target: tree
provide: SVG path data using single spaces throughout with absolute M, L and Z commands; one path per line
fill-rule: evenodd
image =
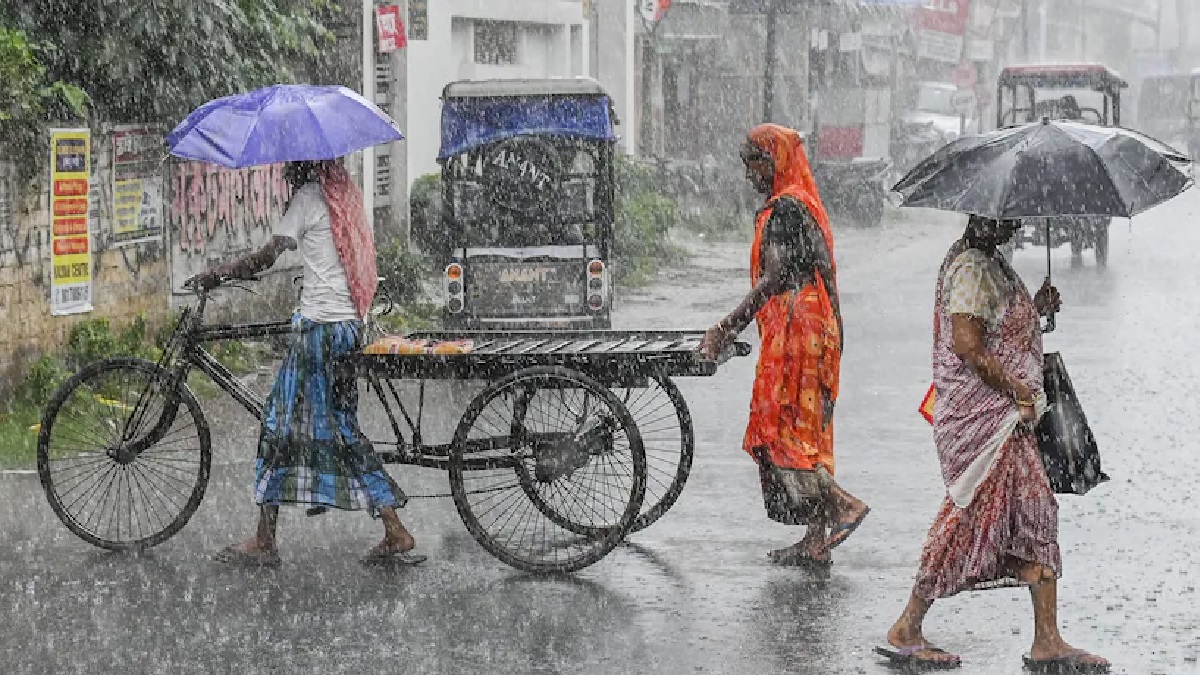
M 29 157 L 43 147 L 44 124 L 50 119 L 68 120 L 85 117 L 88 100 L 86 94 L 79 88 L 60 81 L 50 81 L 47 76 L 47 70 L 35 53 L 36 46 L 23 31 L 11 29 L 0 22 L 0 156 Z M 36 172 L 36 166 L 24 161 L 20 167 L 19 178 L 23 183 Z
M 97 118 L 110 122 L 178 122 L 192 109 L 210 99 L 272 83 L 294 81 L 296 70 L 328 56 L 335 39 L 324 23 L 341 11 L 331 0 L 65 0 L 16 0 L 14 6 L 0 11 L 0 22 L 23 30 L 45 48 L 40 54 L 50 79 L 76 84 L 91 97 Z

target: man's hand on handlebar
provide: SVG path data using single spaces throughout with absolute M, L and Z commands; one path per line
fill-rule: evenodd
M 219 267 L 196 275 L 184 282 L 184 287 L 199 292 L 206 292 L 214 289 L 230 281 L 257 281 L 258 277 L 254 275 L 236 274 L 223 268 Z

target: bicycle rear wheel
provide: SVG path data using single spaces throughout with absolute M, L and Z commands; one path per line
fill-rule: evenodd
M 98 547 L 117 551 L 140 550 L 160 544 L 179 531 L 198 508 L 207 486 L 211 464 L 210 434 L 200 406 L 185 384 L 168 391 L 170 375 L 164 368 L 142 359 L 116 358 L 90 364 L 70 379 L 54 394 L 44 413 L 38 440 L 38 472 L 46 497 L 58 518 L 77 536 Z

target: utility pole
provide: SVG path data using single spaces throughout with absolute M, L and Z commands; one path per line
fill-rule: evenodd
M 402 141 L 390 144 L 390 202 L 393 225 L 398 225 L 399 231 L 394 233 L 404 244 L 407 249 L 411 244 L 411 213 L 408 174 L 408 160 L 407 143 Z M 407 46 L 390 54 L 392 70 L 390 113 L 405 134 L 409 132 L 407 113 L 408 67 Z M 393 0 L 399 6 L 400 16 L 404 22 L 405 32 L 409 30 L 408 0 Z
M 780 0 L 767 0 L 765 54 L 764 63 L 763 122 L 772 122 L 774 114 L 775 77 L 777 53 L 776 39 L 778 16 L 778 5 Z
M 362 0 L 362 96 L 374 105 L 376 96 L 376 68 L 374 54 L 374 35 L 375 31 L 374 0 Z M 374 148 L 368 147 L 362 151 L 362 182 L 363 204 L 369 226 L 374 230 L 374 202 L 376 182 L 376 160 Z

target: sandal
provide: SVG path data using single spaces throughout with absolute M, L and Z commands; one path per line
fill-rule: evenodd
M 393 551 L 381 545 L 376 545 L 367 552 L 360 560 L 363 565 L 372 566 L 378 566 L 396 564 L 407 566 L 414 566 L 423 563 L 427 560 L 427 556 L 406 551 Z
M 1036 660 L 1027 655 L 1023 657 L 1023 662 L 1026 669 L 1032 672 L 1056 675 L 1097 674 L 1110 673 L 1111 664 L 1084 661 L 1083 657 L 1092 656 L 1083 650 L 1077 650 L 1064 656 L 1052 659 L 1042 659 Z
M 275 568 L 281 566 L 281 559 L 277 551 L 260 554 L 253 554 L 240 549 L 235 545 L 230 545 L 218 552 L 211 557 L 214 561 L 238 567 L 253 568 Z
M 923 652 L 941 655 L 950 655 L 945 650 L 923 644 L 919 644 L 900 648 L 889 645 L 885 647 L 879 646 L 874 648 L 874 652 L 889 659 L 891 665 L 912 670 L 950 670 L 959 668 L 962 664 L 961 659 L 955 655 L 953 659 L 941 660 L 922 658 L 917 655 Z
M 775 551 L 770 551 L 767 555 L 770 562 L 783 566 L 809 567 L 822 570 L 826 570 L 832 567 L 833 563 L 832 559 L 822 560 L 817 558 L 806 552 L 800 552 L 789 548 Z
M 862 513 L 853 521 L 846 523 L 840 523 L 830 529 L 830 536 L 826 546 L 827 550 L 831 550 L 845 541 L 861 524 L 870 512 L 870 507 L 864 507 Z

